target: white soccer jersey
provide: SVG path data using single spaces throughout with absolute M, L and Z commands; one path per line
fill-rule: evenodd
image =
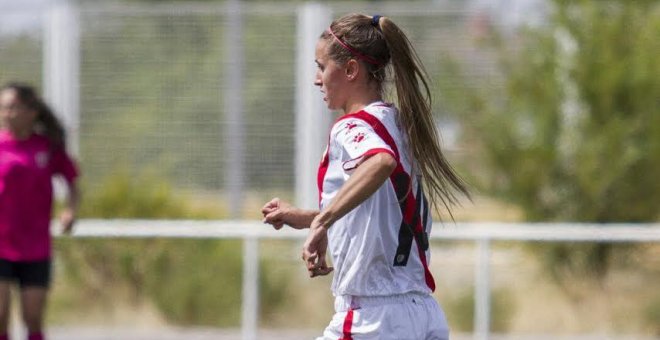
M 330 254 L 335 268 L 332 289 L 334 295 L 373 296 L 395 295 L 410 292 L 431 293 L 436 287 L 428 268 L 428 235 L 431 225 L 430 212 L 417 178 L 411 176 L 411 163 L 402 133 L 396 121 L 397 110 L 391 105 L 376 101 L 359 112 L 345 115 L 339 118 L 332 127 L 327 148 L 319 167 L 318 180 L 321 210 L 328 205 L 364 157 L 380 152 L 390 153 L 397 161 L 397 166 L 390 178 L 369 198 L 332 225 L 328 232 Z

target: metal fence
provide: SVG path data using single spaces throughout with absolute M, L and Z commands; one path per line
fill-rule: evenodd
M 180 191 L 209 194 L 227 205 L 232 218 L 241 218 L 247 195 L 269 189 L 313 191 L 314 180 L 308 180 L 322 149 L 330 114 L 324 109 L 313 84 L 313 51 L 315 39 L 331 19 L 347 12 L 382 13 L 390 16 L 407 31 L 434 81 L 440 82 L 445 74 L 444 63 L 451 59 L 464 64 L 470 83 L 488 84 L 495 88 L 501 85 L 493 57 L 476 43 L 480 30 L 479 15 L 461 1 L 399 2 L 255 3 L 233 0 L 222 3 L 123 4 L 104 2 L 53 1 L 34 9 L 11 6 L 0 12 L 0 81 L 21 80 L 36 84 L 63 119 L 70 133 L 70 149 L 80 160 L 86 187 L 92 190 L 113 175 L 160 177 Z M 436 88 L 435 110 L 451 158 L 461 158 L 461 146 L 454 141 L 458 129 Z M 299 202 L 309 205 L 314 194 L 296 195 Z M 455 84 L 457 94 L 470 84 Z M 300 189 L 307 182 L 309 187 Z
M 490 269 L 491 253 L 490 246 L 493 241 L 584 242 L 627 243 L 660 243 L 660 224 L 584 224 L 536 223 L 532 224 L 490 223 L 457 223 L 452 225 L 434 225 L 436 232 L 432 234 L 432 240 L 469 241 L 475 242 L 477 246 L 475 266 L 475 300 L 474 339 L 485 340 L 491 338 L 490 325 L 491 298 Z M 303 231 L 287 228 L 277 231 L 265 226 L 259 221 L 240 220 L 230 221 L 163 221 L 141 220 L 84 220 L 79 223 L 75 237 L 126 237 L 135 238 L 158 237 L 197 238 L 231 238 L 243 240 L 242 335 L 244 340 L 258 339 L 259 263 L 259 240 L 278 239 L 304 239 L 307 234 Z

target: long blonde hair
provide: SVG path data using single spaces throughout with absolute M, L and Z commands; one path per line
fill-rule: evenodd
M 455 194 L 456 190 L 467 197 L 470 196 L 465 183 L 456 173 L 445 157 L 440 147 L 439 139 L 431 108 L 432 101 L 428 77 L 420 60 L 405 33 L 388 17 L 370 16 L 359 14 L 348 14 L 332 22 L 330 29 L 320 36 L 330 44 L 328 56 L 340 63 L 344 63 L 351 59 L 358 59 L 366 66 L 369 73 L 369 81 L 375 81 L 382 95 L 388 74 L 392 74 L 399 111 L 399 121 L 404 130 L 409 142 L 409 152 L 421 173 L 423 183 L 428 187 L 431 200 L 437 211 L 437 199 L 443 204 L 451 215 L 451 206 L 459 203 Z

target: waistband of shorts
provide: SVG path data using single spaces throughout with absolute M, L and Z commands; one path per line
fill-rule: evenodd
M 422 300 L 431 296 L 428 294 L 416 292 L 408 292 L 410 293 L 382 296 L 360 296 L 344 295 L 336 296 L 334 304 L 336 312 L 344 312 L 350 309 L 356 309 L 381 306 L 392 304 L 397 304 L 414 301 L 414 299 Z

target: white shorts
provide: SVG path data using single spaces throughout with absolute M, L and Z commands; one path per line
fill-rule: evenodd
M 449 340 L 449 330 L 444 312 L 436 301 L 431 295 L 409 293 L 403 295 L 375 297 L 340 296 L 335 299 L 335 313 L 330 323 L 323 333 L 317 340 L 364 340 L 368 339 L 379 340 Z

